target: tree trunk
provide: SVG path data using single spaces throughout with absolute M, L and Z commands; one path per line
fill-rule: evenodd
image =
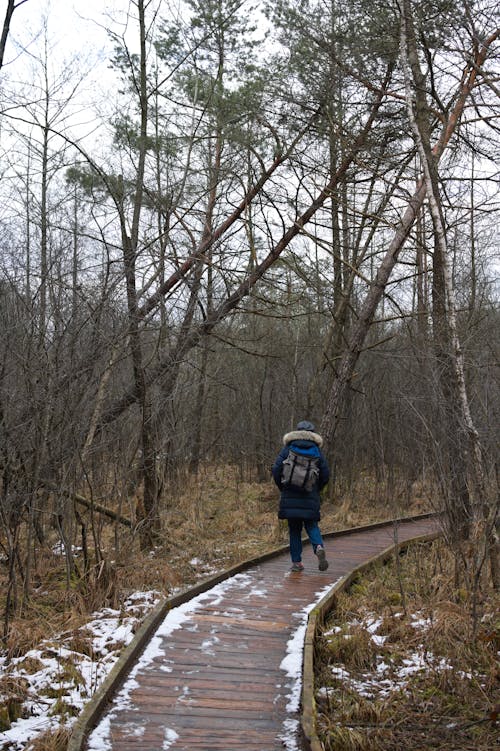
M 143 489 L 142 502 L 137 503 L 137 520 L 142 547 L 147 548 L 152 546 L 154 535 L 159 531 L 160 525 L 158 510 L 158 490 L 155 446 L 152 428 L 152 410 L 145 370 L 140 328 L 140 318 L 136 285 L 136 261 L 138 250 L 139 230 L 144 188 L 144 179 L 147 144 L 148 98 L 146 71 L 146 38 L 145 5 L 143 0 L 139 0 L 137 4 L 139 19 L 140 43 L 140 73 L 137 93 L 140 105 L 140 142 L 131 231 L 128 235 L 124 210 L 123 190 L 120 198 L 120 219 L 129 326 L 128 333 L 134 380 L 134 388 L 140 412 L 141 458 L 141 470 L 143 481 Z

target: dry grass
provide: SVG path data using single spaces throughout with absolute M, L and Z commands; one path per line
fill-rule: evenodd
M 335 612 L 325 625 L 325 631 L 318 648 L 317 684 L 321 689 L 318 694 L 319 724 L 325 751 L 364 751 L 368 749 L 398 751 L 403 748 L 449 751 L 492 751 L 498 741 L 499 672 L 497 658 L 498 640 L 500 636 L 499 597 L 483 582 L 482 612 L 479 622 L 475 624 L 471 617 L 471 604 L 460 590 L 455 592 L 453 578 L 443 572 L 453 572 L 453 559 L 440 540 L 431 546 L 413 546 L 407 555 L 400 559 L 402 571 L 399 577 L 394 563 L 376 569 L 354 585 L 350 592 L 340 595 Z M 376 617 L 382 619 L 376 630 L 377 635 L 385 637 L 376 644 L 369 635 L 368 624 Z M 406 614 L 402 608 L 403 598 L 407 609 Z M 339 672 L 339 668 L 346 669 L 348 675 Z
M 71 729 L 62 727 L 54 731 L 48 731 L 42 734 L 29 744 L 26 751 L 65 751 L 71 734 Z

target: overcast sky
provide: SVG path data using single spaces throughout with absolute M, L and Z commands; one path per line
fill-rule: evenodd
M 39 99 L 43 92 L 43 79 L 44 41 L 47 36 L 49 84 L 54 101 L 71 93 L 76 81 L 79 81 L 77 95 L 71 97 L 71 106 L 64 108 L 65 127 L 79 137 L 95 137 L 97 124 L 109 121 L 108 113 L 113 112 L 118 95 L 119 84 L 116 72 L 110 70 L 110 58 L 113 52 L 113 44 L 107 32 L 109 28 L 120 34 L 125 32 L 124 21 L 130 5 L 129 0 L 26 0 L 13 13 L 2 73 L 10 82 L 14 100 L 22 107 L 22 102 Z M 129 47 L 136 52 L 138 37 L 137 25 L 131 24 L 126 37 Z M 5 16 L 6 0 L 0 0 L 1 23 Z M 59 83 L 67 72 L 67 85 L 59 88 Z M 175 3 L 163 2 L 166 13 Z
M 89 48 L 99 48 L 107 45 L 107 36 L 103 25 L 110 22 L 105 17 L 118 8 L 128 8 L 128 0 L 27 0 L 15 10 L 12 18 L 9 42 L 5 64 L 13 64 L 22 47 L 33 48 L 44 24 L 44 19 L 47 18 L 50 37 L 63 54 L 71 54 L 79 50 L 83 52 Z M 6 3 L 2 0 L 1 6 Z
M 81 62 L 82 71 L 90 67 L 94 71 L 99 68 L 98 79 L 103 84 L 102 76 L 111 81 L 111 76 L 105 72 L 109 70 L 109 60 L 113 46 L 106 29 L 111 29 L 120 34 L 125 31 L 123 23 L 130 5 L 129 0 L 26 0 L 13 14 L 4 63 L 4 71 L 9 78 L 19 81 L 23 80 L 23 71 L 29 68 L 28 61 L 30 57 L 39 58 L 43 56 L 44 28 L 46 23 L 49 51 L 49 59 L 55 67 L 62 66 L 69 61 L 78 58 Z M 126 37 L 128 46 L 135 50 L 138 31 L 133 23 Z M 166 11 L 177 3 L 162 2 Z M 6 6 L 6 0 L 0 0 L 0 8 Z M 2 23 L 5 13 L 2 9 Z

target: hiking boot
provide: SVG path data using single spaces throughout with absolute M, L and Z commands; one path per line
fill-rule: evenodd
M 328 569 L 329 564 L 326 558 L 326 553 L 324 547 L 320 545 L 318 545 L 315 552 L 318 558 L 318 567 L 320 571 L 324 571 Z
M 291 571 L 294 572 L 300 572 L 304 570 L 304 566 L 302 562 L 293 562 L 292 564 Z

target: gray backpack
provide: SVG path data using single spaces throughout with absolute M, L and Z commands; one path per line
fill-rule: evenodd
M 281 482 L 283 487 L 309 492 L 313 490 L 319 478 L 319 466 L 318 468 L 319 457 L 310 457 L 299 454 L 290 448 L 288 455 L 284 460 L 282 465 Z

